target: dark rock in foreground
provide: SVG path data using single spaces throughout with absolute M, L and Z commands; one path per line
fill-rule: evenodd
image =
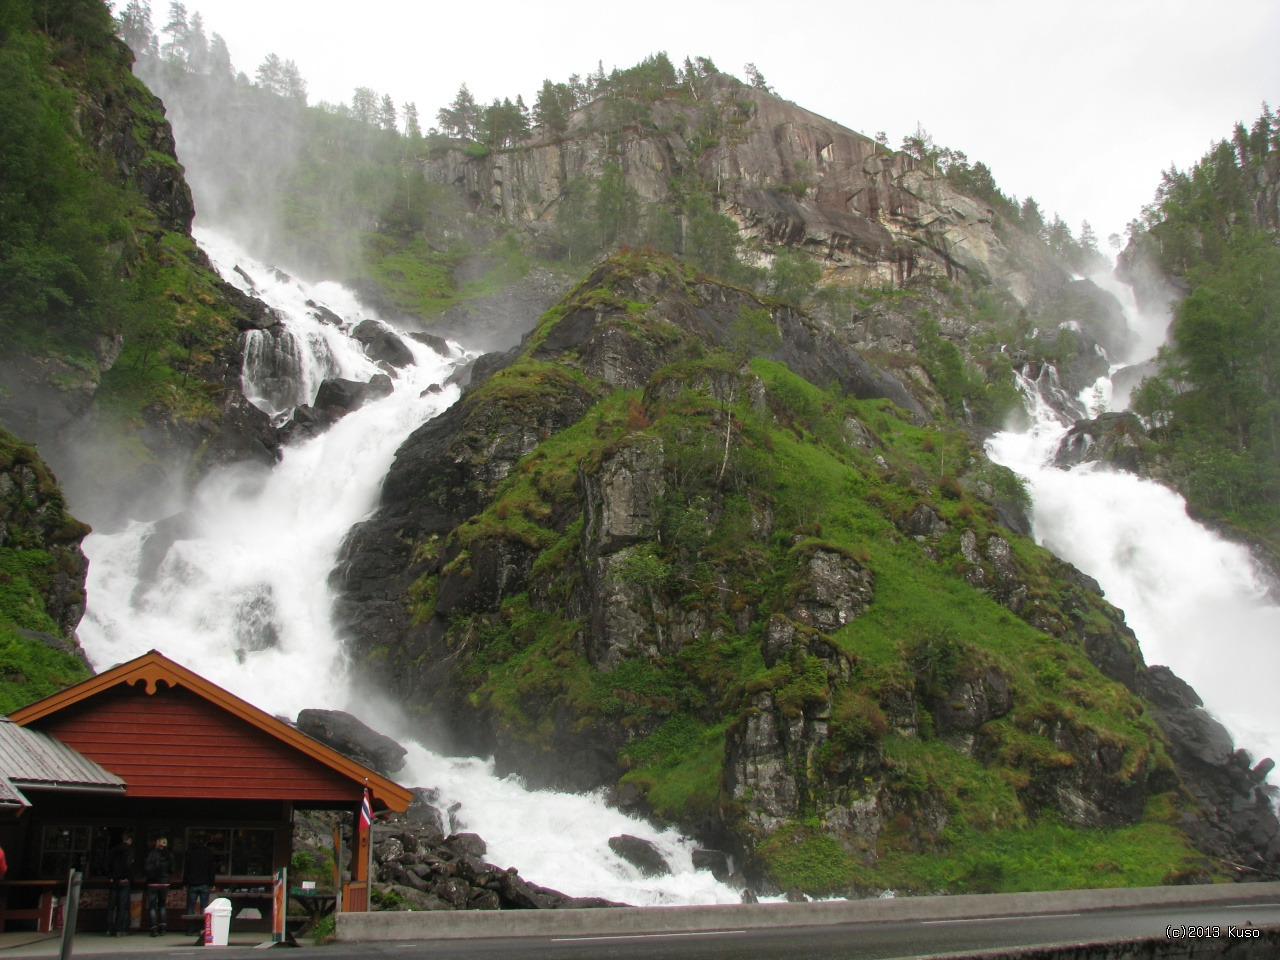
M 594 897 L 572 897 L 552 889 L 533 884 L 520 877 L 516 868 L 502 868 L 483 859 L 488 850 L 482 838 L 472 833 L 459 833 L 444 837 L 434 824 L 402 814 L 373 827 L 374 901 L 383 910 L 501 910 L 586 908 L 628 906 L 624 904 Z M 432 796 L 432 790 L 418 790 L 419 800 L 430 807 L 424 798 Z M 443 819 L 437 810 L 436 822 Z
M 407 751 L 392 739 L 371 729 L 350 714 L 340 711 L 317 709 L 305 709 L 298 714 L 297 726 L 303 732 L 362 764 L 386 776 L 390 776 L 402 768 Z

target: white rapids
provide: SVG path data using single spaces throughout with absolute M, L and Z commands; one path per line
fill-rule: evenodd
M 1043 385 L 1019 378 L 1033 424 L 1023 432 L 1005 431 L 988 441 L 988 455 L 1025 478 L 1033 503 L 1033 523 L 1036 540 L 1099 581 L 1109 601 L 1123 610 L 1148 663 L 1167 665 L 1195 688 L 1208 709 L 1257 760 L 1265 756 L 1280 758 L 1280 700 L 1273 691 L 1280 672 L 1280 606 L 1247 548 L 1225 540 L 1187 515 L 1184 498 L 1159 483 L 1095 464 L 1083 464 L 1067 471 L 1052 466 L 1053 455 L 1070 424 L 1044 400 Z M 1149 359 L 1160 345 L 1168 317 L 1142 317 L 1131 297 L 1120 299 L 1137 341 L 1132 363 Z M 1107 378 L 1079 398 L 1079 405 L 1093 415 L 1106 409 L 1111 395 Z

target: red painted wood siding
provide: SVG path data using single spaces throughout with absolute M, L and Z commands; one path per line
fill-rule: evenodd
M 170 688 L 162 685 L 150 696 L 141 687 L 118 686 L 33 724 L 99 763 L 125 780 L 129 797 L 178 797 L 221 799 L 267 799 L 359 802 L 362 785 L 182 687 Z

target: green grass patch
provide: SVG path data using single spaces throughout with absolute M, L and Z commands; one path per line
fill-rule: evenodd
M 25 705 L 57 692 L 90 676 L 90 672 L 78 658 L 47 645 L 39 640 L 23 636 L 10 625 L 0 624 L 0 714 L 7 714 Z

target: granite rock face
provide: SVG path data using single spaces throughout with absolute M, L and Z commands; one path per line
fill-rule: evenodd
M 794 104 L 720 75 L 702 79 L 697 101 L 661 100 L 648 106 L 647 120 L 611 137 L 606 103 L 598 101 L 574 113 L 564 135 L 538 130 L 516 150 L 497 151 L 479 159 L 451 150 L 422 161 L 426 179 L 460 186 L 475 208 L 538 231 L 552 225 L 574 179 L 598 176 L 607 162 L 618 162 L 629 189 L 643 201 L 668 201 L 674 179 L 694 172 L 725 196 L 723 208 L 733 217 L 744 237 L 760 241 L 766 251 L 792 246 L 823 258 L 830 274 L 847 283 L 865 286 L 902 283 L 915 276 L 969 277 L 981 281 L 997 279 L 1026 303 L 1044 286 L 1065 284 L 1070 278 L 1024 237 L 997 229 L 990 207 L 955 190 L 943 177 L 903 153 L 888 151 L 876 142 Z M 708 147 L 693 134 L 710 126 L 734 131 Z

